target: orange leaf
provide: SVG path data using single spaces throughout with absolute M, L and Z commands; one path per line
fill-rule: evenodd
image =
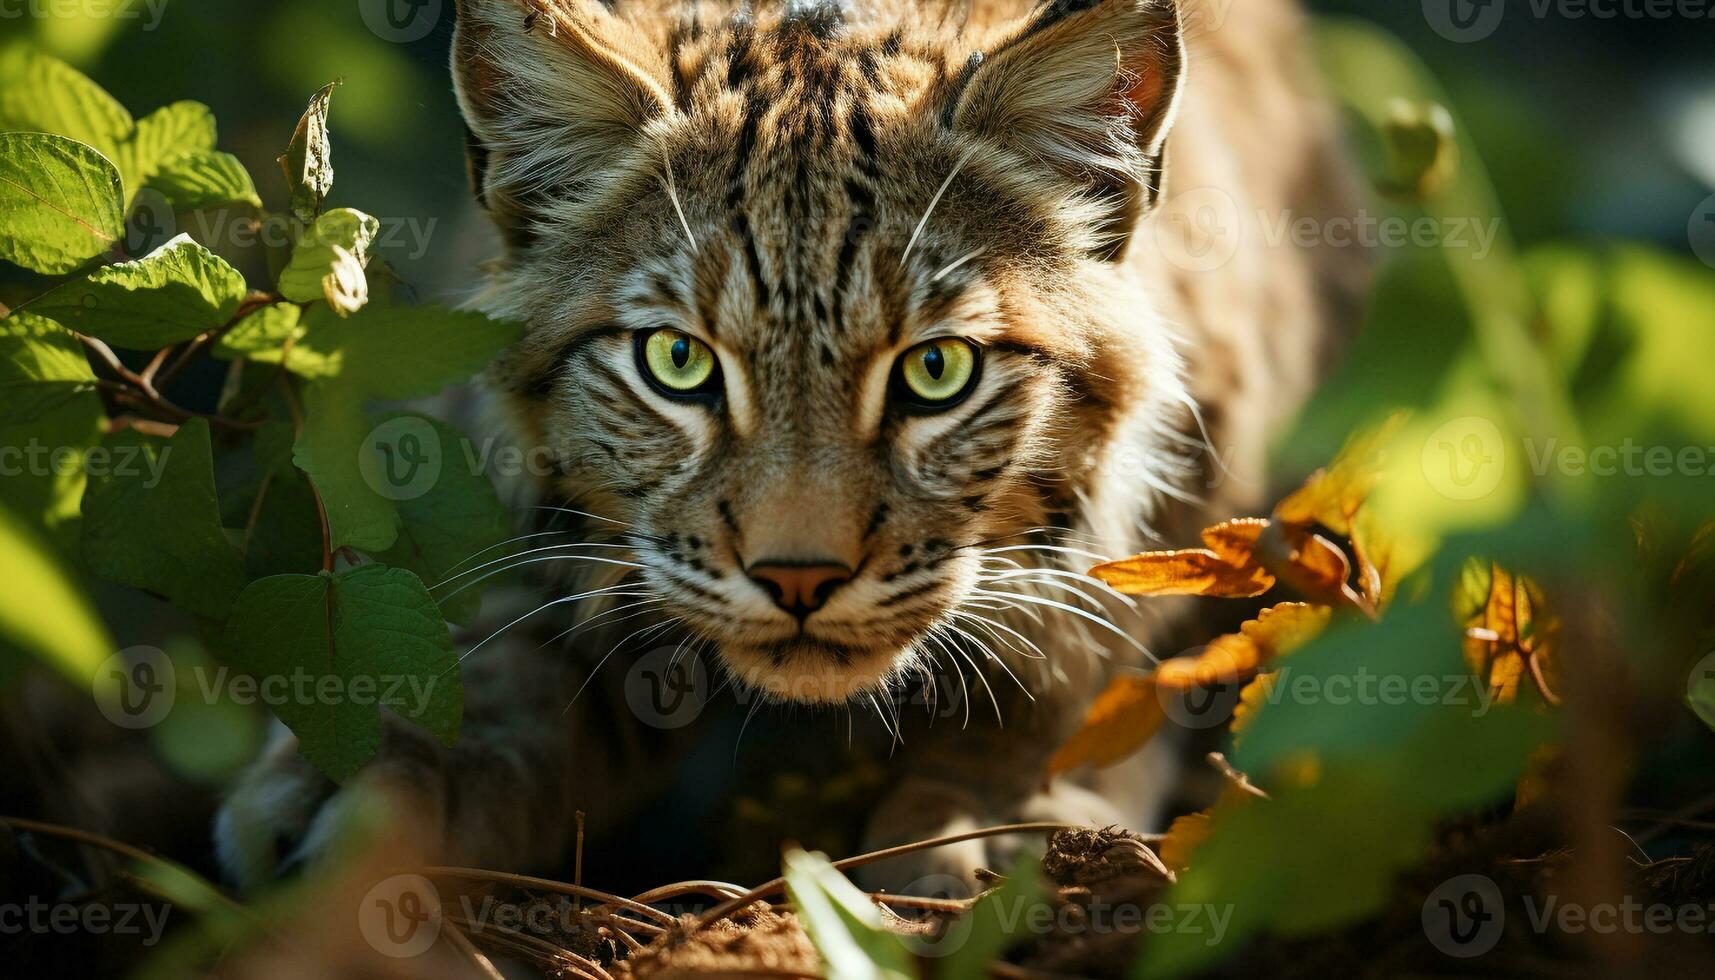
M 1195 657 L 1171 659 L 1162 663 L 1154 676 L 1163 690 L 1179 691 L 1247 680 L 1259 669 L 1277 657 L 1289 653 L 1319 633 L 1327 624 L 1331 615 L 1330 608 L 1302 603 L 1282 603 L 1263 610 L 1256 619 L 1245 622 L 1238 633 L 1218 637 Z
M 1165 720 L 1165 711 L 1153 677 L 1122 675 L 1114 679 L 1090 707 L 1080 728 L 1056 752 L 1048 764 L 1048 779 L 1086 764 L 1102 768 L 1121 761 L 1143 746 L 1160 728 Z
M 1271 525 L 1267 518 L 1239 518 L 1208 527 L 1200 533 L 1205 547 L 1230 564 L 1237 566 L 1245 566 L 1257 564 L 1255 553 L 1260 536 Z
M 1558 626 L 1552 619 L 1539 617 L 1542 601 L 1540 588 L 1528 578 L 1515 576 L 1495 564 L 1474 561 L 1465 568 L 1456 610 L 1466 625 L 1464 653 L 1469 668 L 1485 682 L 1496 702 L 1514 703 L 1527 676 L 1548 703 L 1559 704 L 1552 652 L 1552 636 Z
M 1212 829 L 1212 816 L 1210 811 L 1201 811 L 1181 815 L 1173 820 L 1159 846 L 1159 853 L 1163 863 L 1175 872 L 1184 871 L 1190 864 L 1192 853 L 1210 836 Z
M 1187 549 L 1178 551 L 1152 552 L 1096 566 L 1090 573 L 1122 593 L 1134 595 L 1192 595 L 1231 598 L 1250 598 L 1266 592 L 1274 583 L 1273 576 L 1256 564 L 1233 565 L 1210 549 Z

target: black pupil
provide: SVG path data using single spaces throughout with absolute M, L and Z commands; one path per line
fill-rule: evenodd
M 946 368 L 946 359 L 938 345 L 930 348 L 923 354 L 923 366 L 934 380 L 940 380 Z
M 691 346 L 688 339 L 681 337 L 674 342 L 670 350 L 671 359 L 677 368 L 682 369 L 687 365 L 691 355 Z

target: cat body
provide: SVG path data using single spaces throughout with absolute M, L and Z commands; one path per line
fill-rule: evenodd
M 564 859 L 578 809 L 604 833 L 686 783 L 683 759 L 742 758 L 745 717 L 789 741 L 800 723 L 814 781 L 834 782 L 854 754 L 878 776 L 858 815 L 870 845 L 1020 819 L 1148 824 L 1170 779 L 1156 759 L 1043 787 L 1044 764 L 1108 676 L 1165 653 L 1180 606 L 1127 604 L 1081 573 L 1098 560 L 1143 550 L 1264 502 L 1266 444 L 1302 402 L 1355 319 L 1365 262 L 1348 250 L 1269 244 L 1271 222 L 1334 217 L 1354 208 L 1332 114 L 1308 78 L 1296 5 L 1285 0 L 1225 4 L 1147 0 L 694 4 L 650 0 L 460 0 L 452 70 L 468 125 L 472 185 L 505 242 L 476 306 L 529 327 L 485 379 L 506 432 L 554 461 L 550 472 L 513 489 L 531 520 L 523 550 L 558 600 L 466 660 L 467 723 L 455 749 L 398 724 L 358 783 L 409 799 L 426 847 L 457 861 L 513 870 L 551 868 Z M 248 775 L 223 813 L 217 835 L 227 864 L 252 881 L 325 848 L 352 804 L 309 770 L 286 740 Z M 987 843 L 934 855 L 959 874 L 995 861 Z M 783 823 L 781 839 L 816 832 Z

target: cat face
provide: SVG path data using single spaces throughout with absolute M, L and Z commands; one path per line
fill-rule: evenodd
M 790 701 L 842 702 L 946 649 L 948 635 L 1007 641 L 991 613 L 1027 599 L 1018 549 L 1040 528 L 1133 523 L 1148 473 L 1128 493 L 1105 474 L 1106 455 L 1162 421 L 1178 392 L 1177 361 L 1161 331 L 1137 328 L 1148 301 L 1113 270 L 1129 225 L 1149 203 L 1179 72 L 1172 5 L 1134 0 L 1055 4 L 978 41 L 908 25 L 851 26 L 835 4 L 731 13 L 704 6 L 670 27 L 646 9 L 614 12 L 576 0 L 465 0 L 454 58 L 478 191 L 509 243 L 484 305 L 532 328 L 494 372 L 527 432 L 557 460 L 546 497 L 624 524 L 636 581 L 747 684 Z

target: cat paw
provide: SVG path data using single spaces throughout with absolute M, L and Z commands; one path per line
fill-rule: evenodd
M 871 818 L 865 841 L 865 851 L 901 845 L 1008 824 L 1046 822 L 1099 827 L 1124 823 L 1115 807 L 1100 795 L 1064 781 L 1024 799 L 997 804 L 953 783 L 909 777 L 884 799 Z M 979 868 L 1004 874 L 1022 854 L 1042 852 L 1045 833 L 1027 833 L 978 838 L 919 851 L 856 869 L 853 874 L 867 888 L 921 896 L 961 898 L 976 894 L 980 887 L 976 872 Z
M 295 739 L 277 741 L 242 777 L 217 814 L 214 827 L 215 852 L 225 874 L 241 891 L 252 893 L 311 868 L 350 841 L 364 839 L 370 829 L 385 825 L 391 837 L 397 827 L 387 814 L 421 815 L 437 812 L 424 797 L 422 782 L 402 765 L 380 757 L 340 787 L 297 754 Z

